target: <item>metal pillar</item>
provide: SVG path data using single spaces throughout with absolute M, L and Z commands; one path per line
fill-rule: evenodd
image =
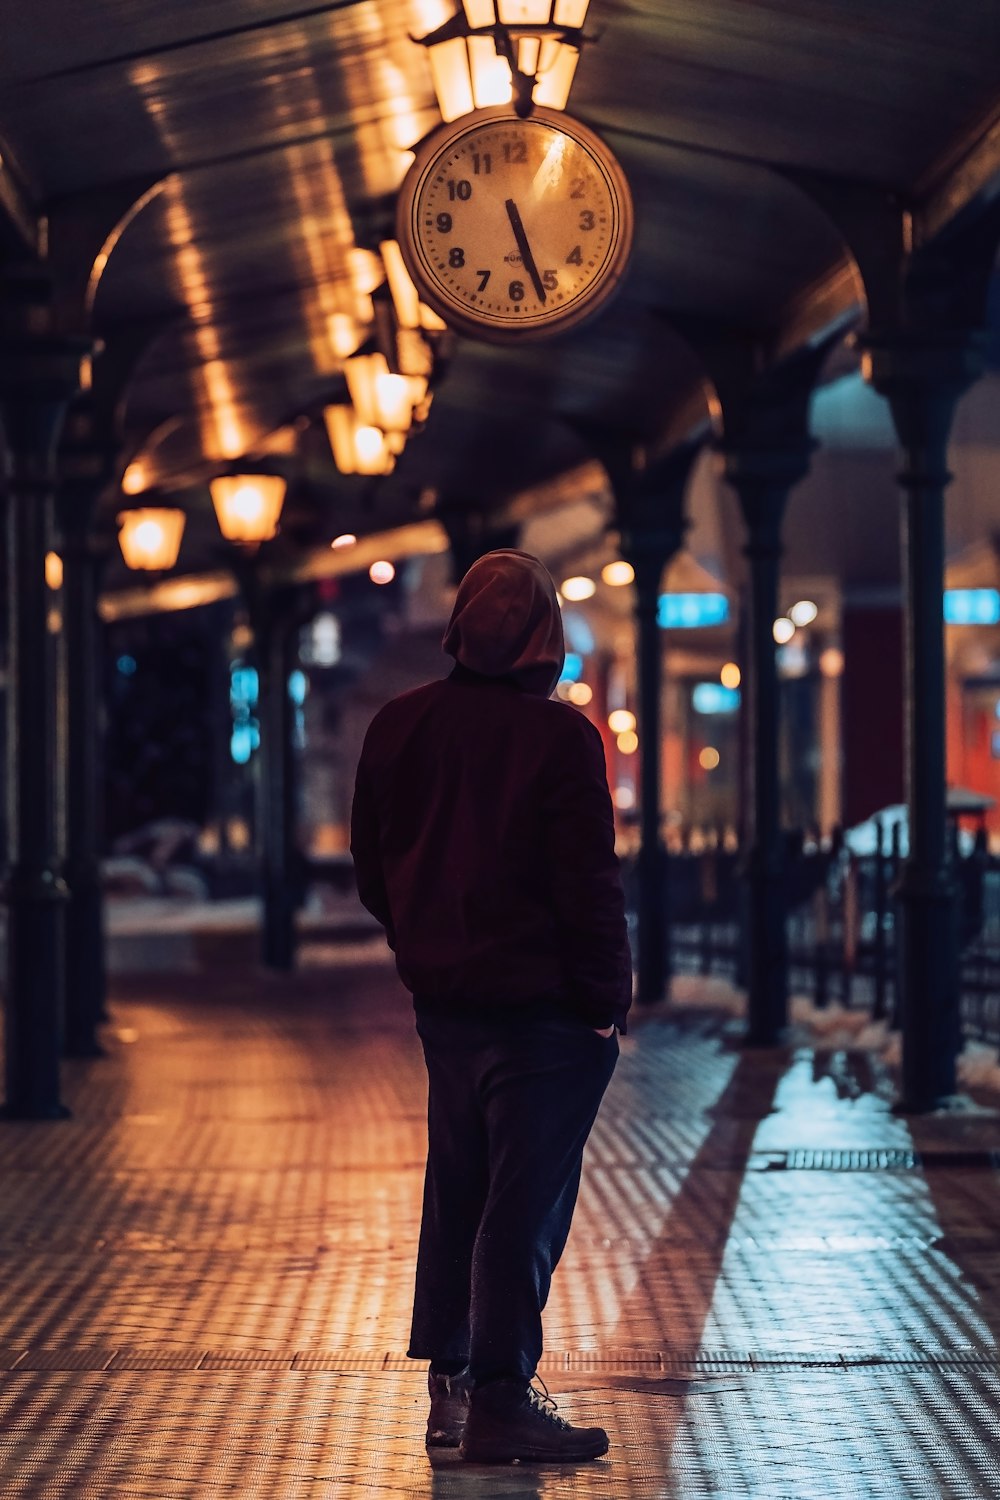
M 658 617 L 659 591 L 664 563 L 661 555 L 634 554 L 638 669 L 638 716 L 640 737 L 640 845 L 637 861 L 637 925 L 638 939 L 637 1000 L 642 1003 L 654 1003 L 664 998 L 670 973 L 669 935 L 666 918 L 666 853 L 661 830 L 661 735 L 662 641 Z
M 68 1056 L 100 1056 L 97 1028 L 105 1013 L 106 972 L 100 856 L 100 701 L 98 583 L 105 556 L 91 535 L 91 523 L 101 479 L 77 475 L 61 486 L 58 501 L 63 578 L 63 660 L 66 735 L 65 798 L 65 877 L 68 893 L 65 921 L 65 1051 Z
M 901 450 L 902 527 L 905 603 L 905 766 L 910 845 L 897 886 L 903 1054 L 901 1107 L 909 1112 L 929 1109 L 956 1091 L 955 1063 L 960 1044 L 960 991 L 956 895 L 946 823 L 946 708 L 943 610 L 945 489 L 951 477 L 946 466 L 947 445 L 957 398 L 982 370 L 981 341 L 969 334 L 866 339 L 872 386 L 887 398 Z
M 809 450 L 787 451 L 729 450 L 726 455 L 726 476 L 736 492 L 747 528 L 746 554 L 750 567 L 746 623 L 747 656 L 743 665 L 749 800 L 743 814 L 747 840 L 743 860 L 745 915 L 744 931 L 748 1014 L 747 1042 L 751 1045 L 774 1045 L 787 1023 L 787 948 L 784 845 L 782 832 L 779 763 L 779 697 L 773 624 L 777 615 L 782 522 L 790 488 L 806 471 Z
M 263 611 L 258 608 L 256 625 L 261 717 L 260 772 L 261 809 L 258 824 L 261 864 L 261 888 L 263 904 L 262 963 L 268 968 L 287 973 L 294 967 L 297 870 L 295 866 L 295 809 L 292 737 L 293 717 L 288 685 L 290 645 L 297 616 L 291 613 L 285 596 L 269 596 Z
M 621 533 L 621 552 L 634 568 L 638 669 L 638 729 L 640 741 L 640 847 L 636 865 L 638 949 L 637 1001 L 650 1004 L 664 999 L 671 974 L 668 861 L 661 828 L 661 701 L 663 681 L 662 637 L 658 619 L 660 588 L 664 571 L 681 546 L 686 526 L 684 503 L 687 482 L 700 445 L 694 442 L 673 450 L 649 470 L 643 469 L 634 450 L 628 462 L 609 463 Z
M 7 907 L 7 981 L 5 997 L 6 1118 L 59 1118 L 66 1113 L 60 1102 L 59 1065 L 62 1018 L 62 915 L 67 890 L 60 874 L 57 802 L 55 655 L 49 630 L 45 559 L 52 543 L 55 448 L 67 405 L 77 388 L 85 342 L 32 331 L 42 310 L 35 286 L 18 298 L 8 289 L 2 314 L 10 320 L 0 333 L 0 403 L 5 457 L 6 565 L 8 631 L 6 756 L 9 846 L 3 896 Z

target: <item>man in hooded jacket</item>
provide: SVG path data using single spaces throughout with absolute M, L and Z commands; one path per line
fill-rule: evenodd
M 381 708 L 368 728 L 357 772 L 350 838 L 360 899 L 384 926 L 402 983 L 411 991 L 429 1077 L 428 1152 L 409 1356 L 430 1361 L 428 1445 L 460 1446 L 463 1458 L 486 1463 L 526 1459 L 579 1461 L 608 1451 L 603 1428 L 571 1428 L 531 1386 L 542 1348 L 541 1315 L 575 1207 L 584 1146 L 615 1065 L 631 997 L 631 961 L 601 736 L 579 711 L 551 697 L 566 657 L 559 605 L 552 579 L 537 557 L 506 548 L 483 555 L 463 577 L 442 646 L 456 662 L 449 676 L 404 693 Z

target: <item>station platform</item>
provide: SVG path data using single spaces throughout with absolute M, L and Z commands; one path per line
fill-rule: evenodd
M 104 1057 L 66 1064 L 66 1122 L 0 1124 L 0 1494 L 7 1500 L 240 1496 L 274 1500 L 561 1497 L 766 1497 L 771 1500 L 1000 1495 L 1000 1116 L 986 1093 L 951 1113 L 913 1121 L 892 1115 L 893 1076 L 875 1054 L 808 1042 L 769 1052 L 741 1050 L 735 1018 L 689 994 L 686 1003 L 637 1015 L 588 1152 L 578 1213 L 546 1316 L 545 1380 L 565 1416 L 609 1428 L 609 1457 L 581 1466 L 480 1468 L 423 1448 L 426 1370 L 404 1358 L 423 1173 L 425 1087 L 409 1003 L 378 940 L 320 948 L 295 977 L 264 977 L 247 965 L 116 978 Z

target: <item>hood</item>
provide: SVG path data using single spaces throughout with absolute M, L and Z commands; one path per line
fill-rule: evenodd
M 452 615 L 442 642 L 443 649 L 467 669 L 492 677 L 511 677 L 524 690 L 549 697 L 564 669 L 565 649 L 560 609 L 553 580 L 539 558 L 517 549 L 499 549 L 485 554 L 470 567 L 459 584 Z

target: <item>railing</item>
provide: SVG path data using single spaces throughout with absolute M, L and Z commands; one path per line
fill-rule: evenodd
M 790 836 L 786 865 L 787 923 L 790 994 L 810 996 L 817 1008 L 837 1004 L 897 1024 L 896 923 L 894 888 L 902 863 L 899 823 L 889 833 L 879 826 L 876 849 L 862 855 L 849 849 L 839 831 L 824 840 Z M 724 977 L 739 985 L 743 978 L 742 891 L 740 856 L 732 838 L 699 829 L 682 840 L 676 837 L 667 859 L 665 913 L 670 927 L 672 972 Z M 1000 1046 L 1000 858 L 989 853 L 983 830 L 972 840 L 954 833 L 953 854 L 962 981 L 962 1020 L 964 1036 Z M 629 909 L 634 910 L 635 861 L 624 861 Z

